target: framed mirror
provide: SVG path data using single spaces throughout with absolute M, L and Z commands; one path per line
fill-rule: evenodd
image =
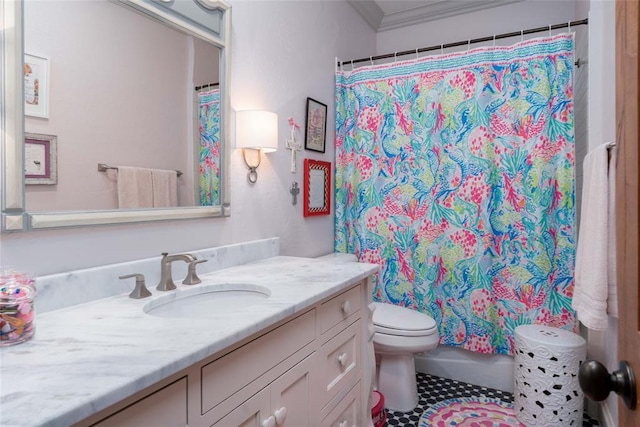
M 229 95 L 226 83 L 229 73 L 230 6 L 223 1 L 203 0 L 96 0 L 89 2 L 56 2 L 4 1 L 0 3 L 4 32 L 0 43 L 4 67 L 2 71 L 2 117 L 2 232 L 46 228 L 226 216 L 230 215 L 228 129 Z M 149 204 L 146 200 L 128 204 L 124 196 L 125 168 L 169 172 L 172 197 L 158 196 L 164 204 Z M 32 179 L 25 179 L 25 171 L 39 168 L 37 155 L 25 155 L 25 134 L 48 135 L 57 141 L 57 180 L 55 185 L 43 185 Z
M 303 211 L 303 217 L 322 215 L 330 215 L 331 188 L 331 163 L 327 162 L 310 159 L 304 159 L 304 166 L 303 195 L 304 202 Z

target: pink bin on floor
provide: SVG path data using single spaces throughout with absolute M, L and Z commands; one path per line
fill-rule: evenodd
M 384 396 L 378 391 L 374 390 L 372 396 L 372 406 L 371 410 L 374 427 L 382 427 L 386 425 L 386 413 L 384 409 Z

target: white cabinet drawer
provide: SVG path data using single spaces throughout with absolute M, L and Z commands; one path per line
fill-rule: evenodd
M 323 366 L 321 379 L 322 383 L 321 398 L 321 406 L 326 405 L 332 397 L 345 387 L 352 381 L 356 381 L 360 373 L 361 323 L 357 321 L 337 335 L 327 343 L 321 347 L 319 361 Z
M 333 409 L 324 419 L 321 424 L 324 427 L 358 427 L 362 425 L 359 421 L 359 416 L 361 409 L 361 388 L 360 383 L 357 383 L 349 392 Z
M 252 426 L 256 427 L 269 425 L 281 427 L 307 427 L 311 425 L 310 421 L 316 410 L 314 400 L 308 397 L 312 386 L 313 378 L 314 356 L 312 355 L 282 375 L 270 384 L 255 394 L 217 422 L 211 427 L 247 427 Z
M 139 400 L 129 406 L 93 425 L 93 427 L 114 427 L 165 426 L 169 427 L 187 426 L 187 378 L 184 377 Z
M 320 327 L 320 333 L 323 334 L 336 325 L 350 317 L 353 314 L 358 312 L 361 308 L 361 284 L 341 294 L 322 304 L 319 309 L 318 315 Z
M 270 417 L 271 413 L 270 406 L 270 388 L 266 387 L 254 395 L 220 420 L 210 427 L 248 427 L 252 426 L 259 427 L 263 421 Z
M 315 310 L 311 310 L 293 320 L 202 367 L 201 372 L 202 410 L 203 414 L 230 397 L 246 386 L 314 340 L 316 327 Z M 303 356 L 298 361 L 287 361 L 293 365 L 302 360 Z

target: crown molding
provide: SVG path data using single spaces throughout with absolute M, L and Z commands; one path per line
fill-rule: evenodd
M 364 18 L 366 22 L 370 25 L 373 30 L 377 32 L 381 25 L 384 17 L 384 13 L 375 1 L 371 1 L 367 0 L 366 1 L 358 0 L 346 0 L 356 11 L 360 16 Z
M 507 5 L 513 3 L 519 2 L 524 0 L 449 0 L 416 2 L 419 6 L 401 11 L 388 14 L 385 14 L 378 4 L 374 1 L 368 0 L 348 0 L 348 2 L 365 20 L 376 32 L 380 32 L 436 20 L 486 9 Z

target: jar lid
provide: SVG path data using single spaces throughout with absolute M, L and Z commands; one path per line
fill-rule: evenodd
M 20 272 L 12 268 L 2 267 L 0 270 L 0 302 L 15 302 L 27 299 L 35 299 L 36 290 L 33 277 L 28 274 Z

